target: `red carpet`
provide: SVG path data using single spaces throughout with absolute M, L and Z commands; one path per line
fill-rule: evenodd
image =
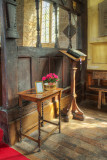
M 0 143 L 2 141 L 3 137 L 3 131 L 0 127 Z
M 30 160 L 15 150 L 13 149 L 3 142 L 2 143 L 3 132 L 0 128 L 0 160 Z

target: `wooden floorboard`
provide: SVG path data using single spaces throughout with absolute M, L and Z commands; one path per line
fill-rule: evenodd
M 61 132 L 59 135 L 58 130 L 53 134 L 42 144 L 41 148 L 41 152 L 38 152 L 38 147 L 36 143 L 26 138 L 20 143 L 17 143 L 12 147 L 23 154 L 27 157 L 32 160 L 107 160 L 107 105 L 103 106 L 104 107 L 100 110 L 97 109 L 97 103 L 92 101 L 86 100 L 79 105 L 85 115 L 85 119 L 84 121 L 80 121 L 71 119 L 70 120 L 69 122 L 62 122 Z M 54 128 L 55 126 L 46 124 L 42 129 L 45 132 L 42 132 L 42 136 L 44 136 Z M 38 132 L 36 131 L 30 135 L 34 137 L 35 138 L 37 138 Z M 53 122 L 54 122 L 58 120 L 53 120 Z

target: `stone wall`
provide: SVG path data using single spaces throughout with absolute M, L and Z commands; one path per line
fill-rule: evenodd
M 63 32 L 65 30 L 69 23 L 68 14 L 68 12 L 60 8 L 59 11 L 59 46 L 60 48 L 64 48 L 68 47 L 69 41 L 69 40 L 65 35 Z
M 60 8 L 59 11 L 59 47 L 62 48 L 67 48 L 69 44 L 68 33 L 69 18 L 68 12 Z M 72 14 L 71 19 L 71 23 L 73 26 L 73 31 L 73 33 L 75 29 L 74 28 L 76 27 L 74 27 L 76 24 L 75 25 L 76 22 L 75 21 L 77 20 L 75 15 Z M 72 47 L 76 49 L 76 34 L 74 33 L 72 37 Z M 72 33 L 72 30 L 71 31 Z
M 36 35 L 36 27 L 37 29 L 36 24 L 36 11 L 35 6 L 36 8 L 35 4 L 35 0 L 29 0 L 31 1 L 25 0 L 24 1 L 24 18 L 23 33 L 23 46 L 30 46 L 35 47 L 36 45 L 36 38 L 37 40 Z
M 17 0 L 17 9 L 16 13 L 17 27 L 19 34 L 20 38 L 17 41 L 17 45 L 20 46 L 27 46 L 32 47 L 30 46 L 35 47 L 36 45 L 36 13 L 35 4 L 35 0 L 29 0 L 31 1 L 25 0 Z

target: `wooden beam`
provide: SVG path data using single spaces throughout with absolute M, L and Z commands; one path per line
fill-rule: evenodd
M 43 0 L 45 1 L 53 3 L 57 3 L 55 4 L 59 5 L 59 7 L 65 10 L 75 14 L 78 15 L 80 15 L 81 11 L 81 8 L 83 7 L 81 7 L 83 3 L 79 0 L 75 0 L 77 3 L 77 8 L 79 8 L 75 11 L 73 8 L 73 4 L 72 1 L 74 0 L 67 0 L 67 3 L 64 5 L 62 2 L 62 0 Z
M 54 4 L 55 12 L 55 48 L 58 48 L 59 44 L 58 46 L 58 26 L 57 28 L 58 22 L 58 18 L 57 20 L 58 15 L 57 11 L 58 7 L 56 3 Z
M 72 0 L 78 3 L 84 3 L 83 0 Z
M 69 40 L 69 44 L 68 48 L 72 48 L 71 39 L 71 12 L 68 12 L 69 16 L 69 30 L 68 34 Z
M 60 7 L 68 11 L 72 10 L 71 9 L 71 3 L 72 5 L 71 0 L 68 0 L 66 5 L 63 5 L 62 1 L 60 0 L 43 0 L 45 1 L 55 3 L 59 5 L 59 7 Z
M 41 143 L 43 143 L 53 132 L 54 134 L 54 130 L 55 131 L 60 127 L 58 126 L 56 127 L 43 138 L 42 139 Z
M 27 137 L 27 138 L 32 140 L 38 143 L 38 142 L 39 141 L 34 138 L 25 134 L 21 133 L 22 136 Z
M 8 77 L 7 74 L 7 53 L 6 42 L 6 38 L 5 23 L 5 17 L 4 19 L 5 15 L 5 9 L 4 11 L 5 2 L 2 0 L 0 2 L 0 7 L 1 23 L 1 38 L 2 36 L 1 41 L 1 58 L 2 74 L 2 105 L 4 109 L 8 108 L 8 89 L 7 91 L 8 86 L 7 77 Z
M 52 122 L 47 120 L 43 120 L 43 121 L 54 125 L 59 126 L 59 124 L 57 123 Z

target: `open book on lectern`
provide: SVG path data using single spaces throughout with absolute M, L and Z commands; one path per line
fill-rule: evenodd
M 70 48 L 67 49 L 69 50 L 61 50 L 59 51 L 68 57 L 75 61 L 81 61 L 79 60 L 84 61 L 85 60 L 86 54 L 85 54 L 82 52 L 81 51 Z

